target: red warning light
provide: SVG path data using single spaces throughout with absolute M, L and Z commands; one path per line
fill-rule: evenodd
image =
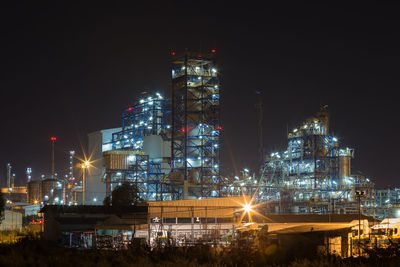
M 52 141 L 56 141 L 58 139 L 55 137 L 51 137 L 50 140 Z
M 175 52 L 171 52 L 171 55 L 174 56 L 175 56 Z
M 32 223 L 35 223 L 35 220 L 33 218 Z
M 183 127 L 181 131 L 184 133 L 186 132 L 186 129 L 184 128 Z
M 133 109 L 134 108 L 130 107 L 129 106 L 128 111 L 132 111 Z
M 222 126 L 220 126 L 216 129 L 221 130 L 222 130 Z
M 216 49 L 212 49 L 211 51 L 212 53 L 216 53 Z

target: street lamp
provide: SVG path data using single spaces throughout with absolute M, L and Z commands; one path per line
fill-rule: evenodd
M 356 193 L 356 197 L 358 201 L 358 218 L 359 222 L 358 237 L 358 256 L 361 256 L 360 239 L 361 221 L 361 196 L 362 198 L 365 194 L 365 191 L 358 190 L 354 193 Z
M 88 161 L 86 161 L 82 163 L 81 166 L 83 174 L 82 185 L 82 205 L 85 205 L 85 176 L 86 168 L 87 170 L 90 166 L 90 162 Z

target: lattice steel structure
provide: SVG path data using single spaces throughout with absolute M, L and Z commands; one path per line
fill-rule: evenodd
M 136 184 L 140 191 L 140 195 L 143 199 L 150 200 L 156 200 L 177 199 L 178 195 L 169 183 L 161 179 L 168 173 L 160 167 L 164 163 L 159 159 L 152 159 L 143 152 L 143 141 L 146 136 L 157 135 L 161 136 L 164 141 L 168 141 L 169 139 L 171 125 L 170 102 L 166 100 L 158 93 L 154 95 L 147 95 L 138 100 L 135 105 L 124 110 L 122 116 L 122 131 L 113 134 L 111 144 L 111 150 L 104 153 L 106 166 L 106 170 L 105 179 L 107 191 L 107 195 L 110 195 L 114 186 L 126 182 L 132 183 Z
M 215 197 L 220 195 L 221 188 L 220 181 L 220 135 L 222 128 L 220 124 L 220 93 L 218 72 L 215 62 L 215 53 L 207 54 L 200 54 L 187 52 L 181 55 L 173 55 L 172 64 L 172 86 L 171 90 L 172 112 L 172 123 L 171 142 L 172 170 L 175 172 L 180 172 L 187 187 L 187 194 L 196 197 Z
M 140 192 L 140 197 L 148 201 L 158 201 L 179 199 L 180 195 L 179 188 L 176 188 L 168 182 L 162 180 L 166 174 L 161 168 L 161 164 L 150 160 L 148 155 L 145 155 L 143 152 L 123 150 L 105 151 L 105 162 L 107 167 L 105 180 L 107 187 L 107 195 L 110 195 L 115 186 L 122 184 L 124 182 L 128 182 L 136 185 Z
M 315 203 L 328 203 L 325 205 L 316 205 L 321 209 L 317 212 L 327 212 L 331 209 L 330 204 L 331 200 L 337 198 L 350 200 L 348 187 L 346 181 L 350 175 L 350 160 L 353 156 L 353 149 L 347 148 L 341 148 L 336 137 L 332 136 L 329 131 L 329 114 L 325 107 L 316 116 L 308 119 L 303 123 L 288 133 L 288 148 L 284 151 L 271 153 L 264 165 L 263 179 L 265 183 L 279 188 L 280 210 L 286 212 L 294 205 L 299 209 L 310 209 L 310 202 Z
M 351 174 L 351 160 L 354 156 L 354 150 L 341 145 L 338 139 L 329 132 L 329 114 L 325 106 L 314 116 L 309 118 L 288 133 L 288 145 L 285 150 L 271 153 L 266 158 L 259 177 L 255 177 L 244 171 L 241 177 L 236 177 L 227 188 L 228 195 L 246 194 L 251 195 L 255 194 L 257 203 L 267 201 L 268 212 L 277 213 L 353 213 L 357 212 L 356 206 L 355 191 L 360 190 L 365 191 L 366 195 L 362 202 L 363 209 L 373 206 L 375 197 L 374 184 L 367 178 L 361 175 Z
M 146 135 L 151 135 L 153 134 L 166 136 L 166 134 L 170 129 L 170 106 L 169 101 L 165 100 L 158 92 L 153 96 L 147 96 L 139 100 L 135 105 L 124 110 L 122 116 L 122 131 L 113 134 L 112 143 L 112 149 L 128 149 L 141 150 L 143 147 L 143 137 Z

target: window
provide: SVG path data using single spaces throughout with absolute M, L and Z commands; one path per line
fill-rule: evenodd
M 178 218 L 178 223 L 183 223 L 181 224 L 188 223 L 192 223 L 192 218 Z
M 163 218 L 163 223 L 175 224 L 176 222 L 176 218 Z
M 233 222 L 233 218 L 229 217 L 225 218 L 217 218 L 217 223 L 231 223 Z

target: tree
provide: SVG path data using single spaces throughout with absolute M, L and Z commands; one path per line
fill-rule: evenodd
M 139 190 L 135 184 L 131 184 L 127 182 L 124 182 L 123 184 L 119 186 L 112 192 L 111 197 L 109 196 L 104 199 L 103 203 L 105 206 L 122 207 L 126 206 L 135 205 L 138 203 L 145 201 L 139 197 Z
M 4 215 L 5 201 L 2 193 L 0 191 L 0 224 L 4 218 Z

